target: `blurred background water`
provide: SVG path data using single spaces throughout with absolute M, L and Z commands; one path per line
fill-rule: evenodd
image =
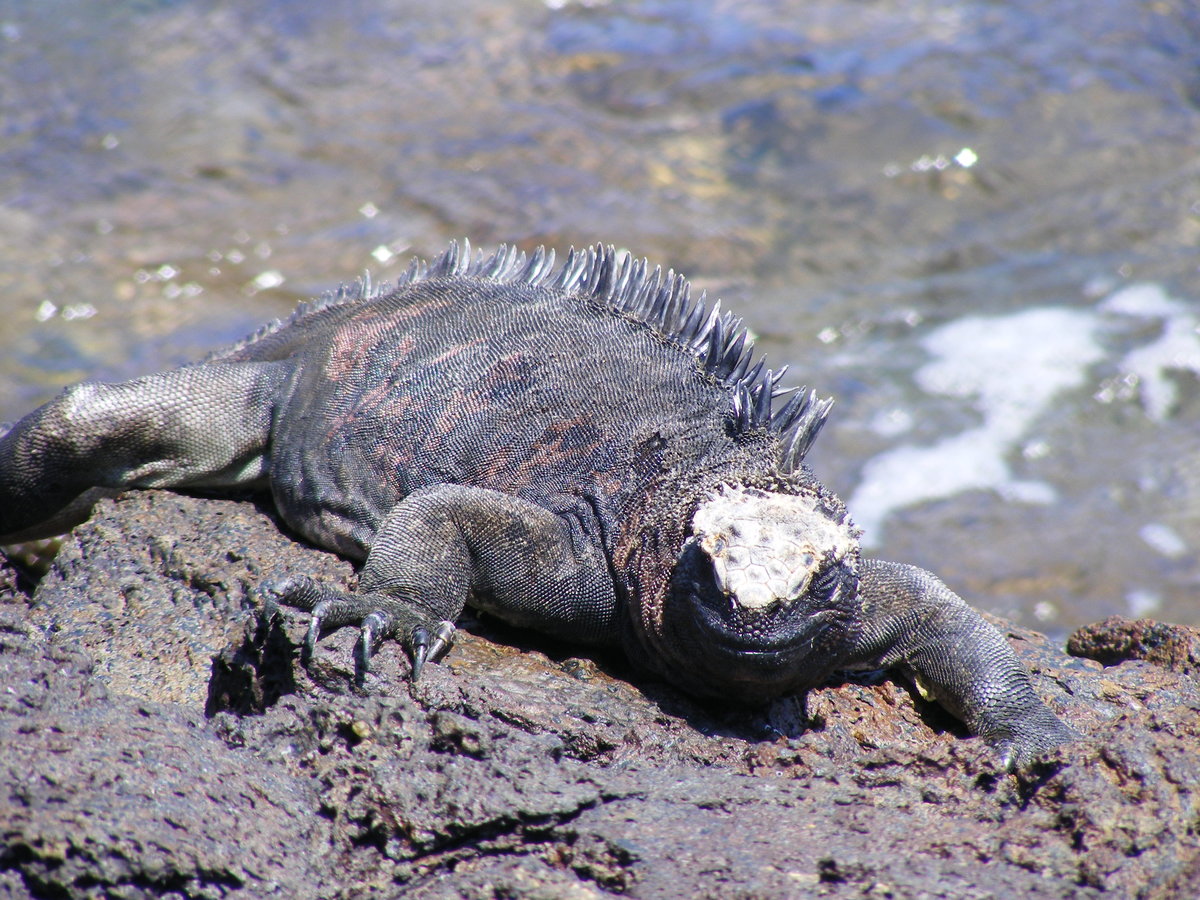
M 15 418 L 82 377 L 122 378 L 191 360 L 367 268 L 378 281 L 463 235 L 479 246 L 610 242 L 682 272 L 744 316 L 772 363 L 839 402 L 809 461 L 826 482 L 849 500 L 873 552 L 933 568 L 975 604 L 1054 634 L 1114 612 L 1200 624 L 1200 389 L 1200 8 L 1190 0 L 963 0 L 953 3 L 912 0 L 471 0 L 443 5 L 407 0 L 236 3 L 231 0 L 0 0 L 0 420 Z

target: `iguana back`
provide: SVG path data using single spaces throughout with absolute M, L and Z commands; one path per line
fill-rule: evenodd
M 739 429 L 733 406 L 742 385 L 709 372 L 691 343 L 614 306 L 593 291 L 454 273 L 421 277 L 366 298 L 350 300 L 314 313 L 325 320 L 290 347 L 295 369 L 277 398 L 270 454 L 270 479 L 276 500 L 287 521 L 315 542 L 361 558 L 370 549 L 378 524 L 399 499 L 433 484 L 462 484 L 502 491 L 556 511 L 583 501 L 606 531 L 619 526 L 623 511 L 665 467 L 738 477 L 749 462 L 762 471 L 775 462 L 780 435 L 762 422 Z M 232 357 L 256 359 L 260 345 L 252 342 Z M 268 342 L 261 345 L 272 356 L 279 350 Z

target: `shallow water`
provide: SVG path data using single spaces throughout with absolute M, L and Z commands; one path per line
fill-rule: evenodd
M 81 377 L 123 377 L 192 359 L 366 268 L 378 279 L 466 234 L 476 245 L 611 242 L 685 272 L 744 316 L 772 361 L 839 402 L 810 460 L 825 480 L 850 500 L 874 552 L 932 567 L 975 603 L 1054 633 L 1118 611 L 1198 624 L 1200 521 L 1200 276 L 1200 68 L 1200 14 L 1190 2 L 744 2 L 461 2 L 452 17 L 419 2 L 263 2 L 0 3 L 0 419 L 16 417 Z

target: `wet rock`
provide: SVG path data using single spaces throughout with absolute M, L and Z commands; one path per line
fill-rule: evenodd
M 354 683 L 349 632 L 324 639 L 308 671 L 297 665 L 303 615 L 260 610 L 252 585 L 269 570 L 302 570 L 344 584 L 354 577 L 345 562 L 294 542 L 252 501 L 215 501 L 146 492 L 108 503 L 67 541 L 54 567 L 29 596 L 0 568 L 0 835 L 0 891 L 16 896 L 409 897 L 940 896 L 1191 896 L 1199 889 L 1200 688 L 1178 662 L 1187 631 L 1151 622 L 1107 621 L 1076 635 L 1072 648 L 1125 648 L 1099 662 L 1066 655 L 1033 631 L 1008 630 L 1047 702 L 1085 738 L 1014 776 L 1000 770 L 988 749 L 904 682 L 883 675 L 839 682 L 760 710 L 704 705 L 633 674 L 621 658 L 592 655 L 481 619 L 469 622 L 451 655 L 410 686 L 403 652 L 385 645 L 364 685 Z

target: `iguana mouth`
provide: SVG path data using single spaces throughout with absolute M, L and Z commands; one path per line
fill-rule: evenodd
M 826 608 L 804 614 L 795 607 L 758 611 L 754 621 L 739 608 L 726 613 L 702 594 L 686 597 L 677 596 L 668 626 L 672 642 L 664 656 L 672 660 L 672 665 L 661 670 L 671 680 L 684 685 L 692 692 L 724 699 L 755 703 L 820 683 L 838 663 L 846 635 L 854 630 L 852 609 Z
M 788 610 L 759 613 L 756 617 L 761 622 L 743 624 L 748 617 L 743 615 L 736 616 L 737 622 L 727 621 L 726 617 L 702 602 L 693 602 L 692 607 L 692 618 L 696 625 L 724 650 L 738 656 L 766 661 L 789 656 L 799 657 L 815 651 L 823 645 L 823 638 L 847 618 L 844 613 L 835 609 L 826 609 L 801 617 L 788 614 Z M 783 622 L 771 622 L 772 619 L 787 619 Z

